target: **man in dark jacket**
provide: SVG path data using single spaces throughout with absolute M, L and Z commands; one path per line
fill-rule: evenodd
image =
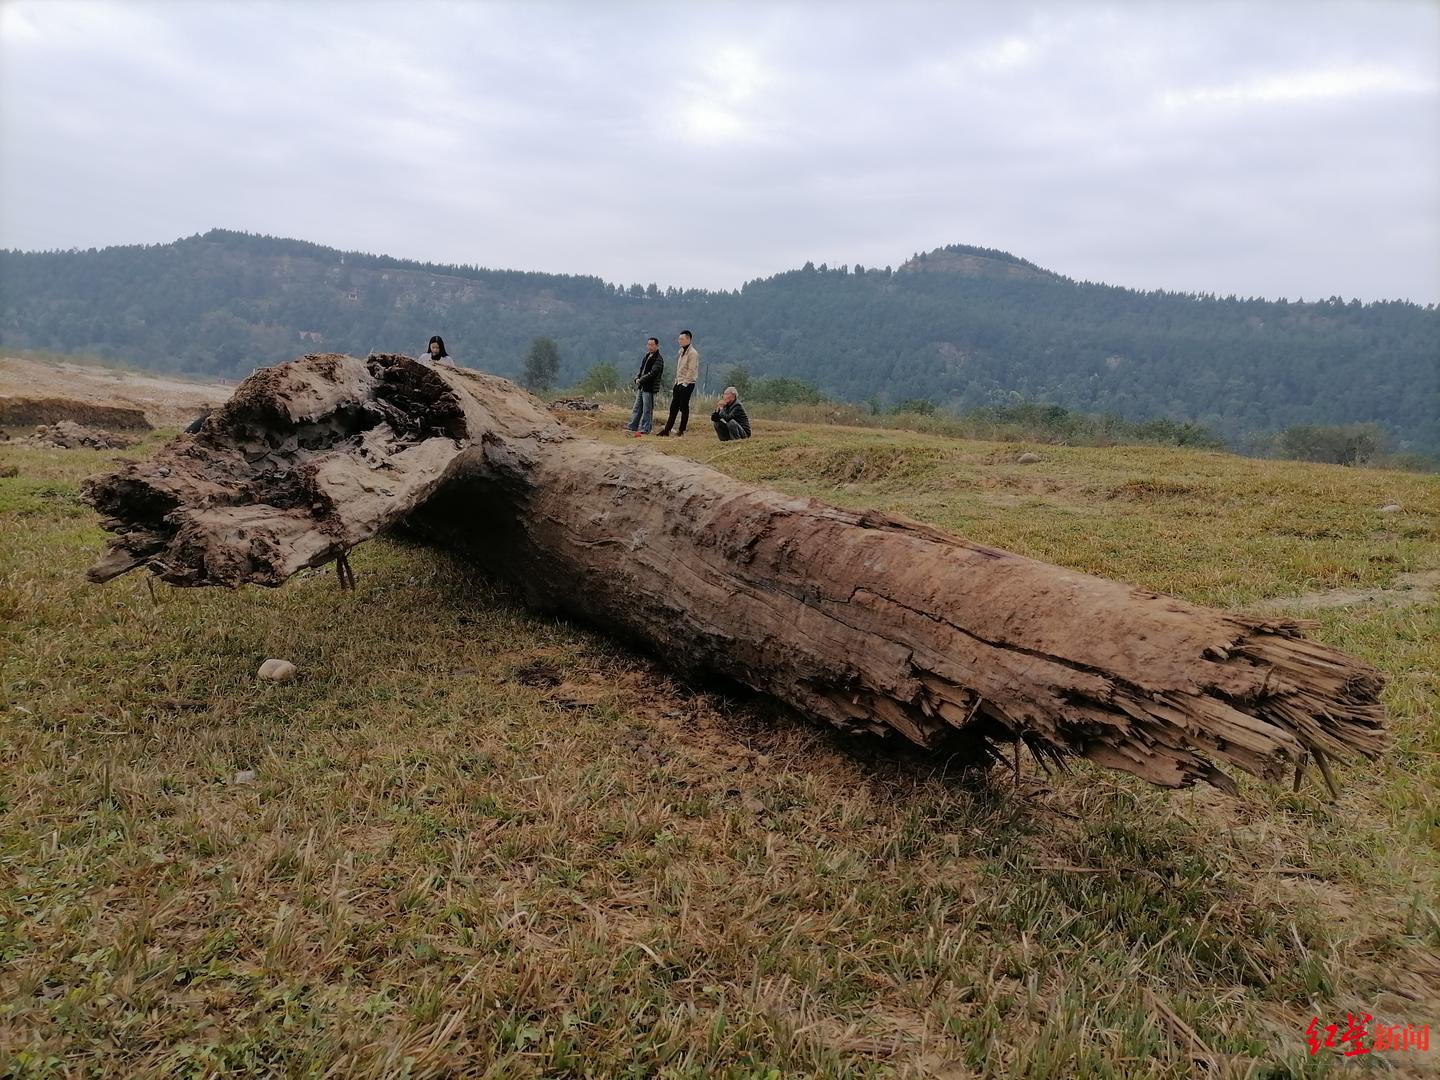
M 750 438 L 751 434 L 750 422 L 743 406 L 738 399 L 738 392 L 734 385 L 726 388 L 711 417 L 718 438 L 722 441 L 727 441 Z
M 634 437 L 641 437 L 651 432 L 653 420 L 654 397 L 660 386 L 664 370 L 664 360 L 660 353 L 658 338 L 650 337 L 647 341 L 647 352 L 642 360 L 640 369 L 633 381 L 637 391 L 635 404 L 631 419 L 624 429 Z

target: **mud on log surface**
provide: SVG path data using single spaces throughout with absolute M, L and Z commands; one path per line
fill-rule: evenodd
M 746 484 L 698 463 L 639 446 L 614 447 L 574 434 L 526 393 L 498 378 L 395 356 L 314 355 L 253 374 L 198 435 L 183 435 L 153 458 L 88 483 L 87 496 L 117 536 L 89 575 L 99 582 L 141 566 L 176 585 L 278 585 L 303 567 L 321 565 L 402 520 L 519 588 L 527 600 L 643 643 L 681 670 L 718 672 L 843 729 L 899 734 L 922 748 L 996 755 L 1018 738 L 1044 763 L 1076 755 L 1171 788 L 1202 780 L 1234 792 L 1217 761 L 1272 780 L 1314 758 L 1329 779 L 1327 757 L 1374 756 L 1386 746 L 1378 671 L 1335 649 L 1304 638 L 1296 621 L 1224 612 L 1025 558 L 885 513 L 846 510 Z

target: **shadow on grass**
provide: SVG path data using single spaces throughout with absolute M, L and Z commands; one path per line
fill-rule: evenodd
M 846 732 L 808 717 L 772 697 L 716 672 L 694 673 L 677 671 L 637 648 L 625 637 L 611 634 L 566 613 L 530 609 L 520 591 L 508 583 L 488 577 L 476 561 L 400 529 L 386 538 L 401 547 L 428 554 L 454 583 L 453 599 L 457 605 L 478 610 L 489 605 L 525 619 L 566 626 L 584 639 L 589 649 L 646 673 L 660 694 L 700 708 L 680 711 L 709 717 L 709 735 L 741 747 L 771 750 L 799 745 L 816 758 L 816 768 L 823 768 L 826 757 L 841 759 L 862 775 L 878 802 L 898 802 L 914 796 L 918 784 L 931 784 L 970 803 L 975 812 L 1019 826 L 1033 808 L 1031 798 L 1047 789 L 1032 776 L 1021 786 L 1008 762 L 1002 764 L 973 737 L 959 731 L 935 750 L 922 749 L 899 737 Z M 516 670 L 521 682 L 543 677 L 546 672 Z

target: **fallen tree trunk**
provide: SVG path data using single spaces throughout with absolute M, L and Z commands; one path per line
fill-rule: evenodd
M 578 436 L 501 378 L 399 358 L 322 355 L 263 370 L 246 380 L 200 434 L 182 436 L 152 459 L 91 482 L 86 494 L 117 536 L 90 576 L 102 581 L 142 565 L 174 585 L 280 584 L 298 570 L 341 558 L 349 548 L 402 520 L 473 557 L 532 601 L 642 642 L 682 670 L 718 672 L 841 728 L 897 733 L 923 748 L 998 753 L 998 745 L 1020 739 L 1044 762 L 1076 754 L 1170 788 L 1204 781 L 1234 791 L 1212 758 L 1269 779 L 1311 758 L 1373 756 L 1385 746 L 1379 672 L 1332 648 L 1305 639 L 1294 621 L 1228 613 L 1024 558 L 884 513 L 848 510 L 759 488 L 649 446 L 611 446 Z

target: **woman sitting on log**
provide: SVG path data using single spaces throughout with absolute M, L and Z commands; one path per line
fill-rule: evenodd
M 438 335 L 430 337 L 425 353 L 419 359 L 433 363 L 446 363 L 453 366 L 453 361 L 446 350 L 443 338 Z
M 720 441 L 746 439 L 751 436 L 751 428 L 747 413 L 738 398 L 738 392 L 735 386 L 729 386 L 724 391 L 711 418 Z

